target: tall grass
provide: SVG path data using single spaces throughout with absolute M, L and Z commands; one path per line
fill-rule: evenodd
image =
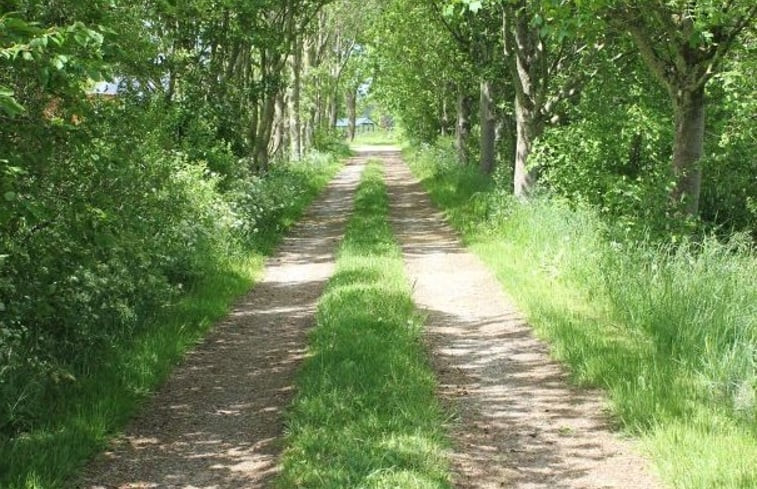
M 33 420 L 28 429 L 11 438 L 0 438 L 0 487 L 8 489 L 49 489 L 70 487 L 70 480 L 90 456 L 102 449 L 113 434 L 120 430 L 150 392 L 162 382 L 190 348 L 206 334 L 216 321 L 224 316 L 235 299 L 248 291 L 262 268 L 265 255 L 274 249 L 284 230 L 294 222 L 308 204 L 328 182 L 340 165 L 333 159 L 321 156 L 316 160 L 293 164 L 290 168 L 281 170 L 262 185 L 275 186 L 281 194 L 290 196 L 285 205 L 265 211 L 268 218 L 252 238 L 246 240 L 247 252 L 220 260 L 189 290 L 165 309 L 155 311 L 144 319 L 135 333 L 107 346 L 107 350 L 88 353 L 87 362 L 74 371 L 75 377 L 61 382 L 45 396 L 45 402 L 32 405 L 33 413 L 21 413 Z
M 400 251 L 387 222 L 388 200 L 379 166 L 369 166 L 358 190 L 355 210 L 339 253 L 336 272 L 318 306 L 316 327 L 311 336 L 309 355 L 297 382 L 298 394 L 289 414 L 283 471 L 277 483 L 279 488 L 398 488 L 450 488 L 449 474 L 445 453 L 442 413 L 434 397 L 435 383 L 421 343 L 421 321 L 414 309 Z
M 510 294 L 527 314 L 537 333 L 549 342 L 554 355 L 568 365 L 576 382 L 606 389 L 618 424 L 625 430 L 641 437 L 671 488 L 757 488 L 757 341 L 757 256 L 747 238 L 735 236 L 726 244 L 712 238 L 666 246 L 649 240 L 613 240 L 612 223 L 603 223 L 590 209 L 576 209 L 562 201 L 543 197 L 522 205 L 472 169 L 458 166 L 449 152 L 435 148 L 407 152 L 415 172 L 470 245 L 489 264 Z

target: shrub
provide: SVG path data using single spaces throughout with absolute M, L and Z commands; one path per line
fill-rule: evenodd
M 230 164 L 226 146 L 201 131 L 194 152 L 183 152 L 188 140 L 177 147 L 167 146 L 173 126 L 160 124 L 165 118 L 160 105 L 129 100 L 94 107 L 83 125 L 59 129 L 59 144 L 40 156 L 37 164 L 17 170 L 25 153 L 12 154 L 13 161 L 0 161 L 0 173 L 13 173 L 12 194 L 8 193 L 0 224 L 0 437 L 14 437 L 47 416 L 44 405 L 93 367 L 170 304 L 205 277 L 218 271 L 232 258 L 271 246 L 282 226 L 293 219 L 300 203 L 318 187 L 313 179 L 324 177 L 323 164 L 332 157 L 314 156 L 302 163 L 278 164 L 266 175 L 252 177 L 244 170 L 219 172 L 219 161 L 210 162 L 203 158 L 218 158 Z
M 326 153 L 331 153 L 340 156 L 347 156 L 350 154 L 350 150 L 343 134 L 338 129 L 321 129 L 316 130 L 313 143 L 314 148 L 318 151 Z

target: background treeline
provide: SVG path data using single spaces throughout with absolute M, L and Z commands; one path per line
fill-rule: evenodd
M 433 142 L 440 136 L 453 136 L 460 162 L 478 166 L 484 174 L 495 174 L 503 186 L 522 198 L 543 189 L 591 205 L 629 231 L 660 231 L 664 235 L 688 231 L 697 224 L 726 233 L 735 230 L 753 231 L 757 216 L 757 159 L 755 153 L 757 100 L 753 73 L 757 64 L 754 22 L 757 9 L 751 2 L 624 1 L 606 2 L 426 0 L 422 2 L 388 1 L 374 28 L 379 71 L 374 92 L 401 120 L 407 136 L 418 142 Z
M 335 168 L 328 153 L 344 151 L 345 147 L 332 133 L 337 78 L 349 79 L 344 67 L 353 49 L 340 36 L 338 16 L 322 9 L 326 1 L 237 0 L 139 1 L 12 0 L 3 2 L 0 14 L 0 484 L 8 470 L 23 474 L 23 463 L 50 464 L 41 449 L 32 457 L 14 449 L 33 439 L 34 430 L 48 425 L 56 412 L 69 402 L 86 389 L 86 379 L 114 362 L 124 344 L 163 317 L 165 308 L 199 287 L 212 288 L 218 277 L 238 269 L 253 251 L 266 252 L 279 232 L 307 202 Z M 115 378 L 112 389 L 129 388 L 129 380 Z M 52 447 L 58 457 L 72 448 Z M 94 82 L 110 80 L 108 87 Z M 142 381 L 137 391 L 150 386 Z

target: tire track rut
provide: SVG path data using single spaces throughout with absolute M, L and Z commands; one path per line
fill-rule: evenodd
M 306 333 L 313 324 L 317 301 L 334 269 L 334 252 L 343 235 L 366 158 L 352 159 L 308 210 L 302 220 L 290 231 L 274 256 L 269 259 L 262 278 L 248 295 L 237 304 L 227 319 L 218 324 L 173 373 L 109 449 L 88 466 L 76 487 L 92 489 L 179 488 L 192 489 L 269 487 L 276 475 L 283 431 L 283 411 L 292 401 L 294 377 L 306 350 Z
M 661 486 L 630 440 L 625 440 L 610 431 L 601 393 L 570 386 L 564 369 L 549 357 L 548 347 L 534 337 L 530 328 L 483 263 L 463 247 L 454 231 L 446 225 L 443 215 L 434 209 L 426 193 L 396 152 L 383 153 L 391 204 L 391 222 L 402 246 L 416 304 L 428 314 L 427 337 L 443 401 L 458 416 L 452 427 L 454 447 L 452 458 L 457 488 L 651 489 Z

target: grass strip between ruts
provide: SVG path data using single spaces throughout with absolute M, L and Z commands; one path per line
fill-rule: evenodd
M 443 413 L 435 398 L 435 380 L 421 340 L 422 322 L 411 301 L 411 290 L 404 272 L 402 255 L 387 221 L 388 201 L 381 168 L 376 163 L 368 165 L 357 193 L 355 209 L 338 255 L 337 267 L 318 306 L 316 328 L 311 332 L 309 354 L 297 381 L 298 394 L 289 413 L 283 469 L 278 481 L 279 488 L 404 488 L 450 488 L 450 481 Z
M 310 202 L 320 193 L 341 166 L 335 159 L 316 167 L 300 182 L 302 186 L 297 198 L 281 212 L 276 227 L 261 234 L 248 256 L 230 258 L 225 265 L 207 276 L 174 305 L 159 313 L 134 337 L 118 345 L 106 363 L 92 367 L 91 374 L 70 387 L 57 403 L 48 407 L 50 413 L 44 424 L 16 439 L 0 443 L 0 487 L 7 489 L 56 489 L 70 486 L 70 480 L 88 458 L 103 448 L 114 433 L 121 429 L 147 396 L 165 379 L 187 350 L 203 338 L 217 320 L 225 316 L 234 300 L 249 290 L 263 268 L 265 256 L 274 250 L 284 231 L 296 221 Z

